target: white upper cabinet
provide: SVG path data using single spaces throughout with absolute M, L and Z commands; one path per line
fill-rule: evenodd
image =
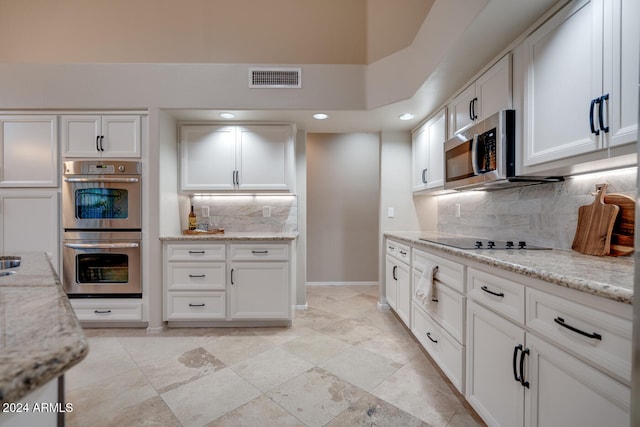
M 63 157 L 102 157 L 125 158 L 141 156 L 141 118 L 137 115 L 64 115 L 62 119 L 62 125 Z
M 446 139 L 446 109 L 443 109 L 434 116 L 414 132 L 412 142 L 413 171 L 412 172 L 412 188 L 414 192 L 429 190 L 437 190 L 442 189 L 444 183 L 443 146 Z
M 293 152 L 294 148 L 292 127 L 288 125 L 239 125 L 235 126 L 217 125 L 182 125 L 180 129 L 181 177 L 181 191 L 293 191 Z
M 569 4 L 526 39 L 523 46 L 525 58 L 524 76 L 524 167 L 590 153 L 635 141 L 637 137 L 637 97 L 639 50 L 640 35 L 637 30 L 637 18 L 640 14 L 640 3 L 636 0 L 579 0 Z M 603 150 L 603 159 L 609 155 Z
M 449 133 L 450 137 L 491 115 L 503 109 L 508 109 L 512 108 L 511 54 L 507 54 L 499 61 L 483 74 L 473 83 L 452 100 L 449 106 Z
M 183 125 L 180 130 L 181 145 L 180 149 L 181 157 L 181 188 L 186 191 L 199 190 L 233 190 L 235 186 L 235 151 L 236 131 L 234 127 L 228 126 L 204 125 Z
M 282 190 L 287 191 L 291 190 L 291 179 L 293 166 L 293 153 L 292 134 L 290 126 L 274 126 L 265 125 L 261 126 L 242 126 L 238 127 L 236 163 L 238 171 L 236 184 L 239 190 Z
M 26 115 L 24 116 L 0 116 L 0 187 L 56 187 L 58 183 L 58 159 L 57 116 L 32 116 Z

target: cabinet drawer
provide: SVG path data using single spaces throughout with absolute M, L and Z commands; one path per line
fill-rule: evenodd
M 421 273 L 414 269 L 413 292 L 412 290 L 413 301 L 424 310 L 460 343 L 464 342 L 463 330 L 465 306 L 463 296 L 450 288 L 438 282 L 435 282 L 431 300 L 426 303 L 416 297 L 415 288 L 417 286 Z
M 177 263 L 169 263 L 168 268 L 168 290 L 215 290 L 219 289 L 224 290 L 226 286 L 225 277 L 225 263 L 186 263 L 181 262 Z
M 77 302 L 71 301 L 75 313 L 80 321 L 143 321 L 143 316 L 142 303 L 95 303 Z
M 225 244 L 169 244 L 167 247 L 167 261 L 225 261 Z
M 632 332 L 632 321 L 562 298 L 533 289 L 528 288 L 526 292 L 527 302 L 527 325 L 541 336 L 594 363 L 617 376 L 628 385 L 630 383 L 632 346 L 631 336 Z
M 241 261 L 276 260 L 287 261 L 289 258 L 289 246 L 285 244 L 256 244 L 246 245 L 234 244 L 230 246 L 230 260 L 235 261 Z
M 225 319 L 225 292 L 168 292 L 167 315 L 165 320 L 198 320 L 221 319 Z
M 503 315 L 519 323 L 524 324 L 525 287 L 521 284 L 471 268 L 468 268 L 468 291 L 467 296 Z
M 464 357 L 464 347 L 454 339 L 414 302 L 412 306 L 413 327 L 412 332 L 457 389 L 462 393 Z
M 398 259 L 407 264 L 410 264 L 410 258 L 411 250 L 410 246 L 390 240 L 387 240 L 386 245 L 386 253 Z
M 412 266 L 421 273 L 422 273 L 428 261 L 437 264 L 438 268 L 434 279 L 452 288 L 461 293 L 465 293 L 464 270 L 464 266 L 458 263 L 418 249 L 413 250 Z

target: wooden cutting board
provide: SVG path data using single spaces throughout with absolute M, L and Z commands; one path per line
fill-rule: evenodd
M 635 200 L 631 197 L 622 194 L 613 193 L 605 195 L 604 202 L 608 204 L 612 204 L 618 206 L 620 210 L 614 224 L 611 239 L 610 256 L 621 256 L 630 255 L 634 250 L 635 209 Z
M 599 184 L 596 186 L 597 192 L 594 202 L 590 205 L 580 206 L 578 214 L 578 221 L 574 238 L 572 249 L 585 254 L 601 256 L 610 254 L 610 244 L 613 227 L 620 208 L 616 205 L 604 203 L 607 184 Z

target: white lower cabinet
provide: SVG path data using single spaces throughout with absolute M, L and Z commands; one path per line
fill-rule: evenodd
M 219 242 L 215 243 L 205 243 L 189 241 L 179 241 L 164 244 L 164 320 L 170 322 L 205 322 L 254 321 L 284 321 L 289 325 L 292 317 L 291 306 L 291 275 L 290 244 L 286 243 Z
M 517 283 L 506 286 L 507 279 L 469 268 L 469 288 L 475 282 L 492 290 L 498 295 L 471 294 L 467 307 L 467 328 L 466 399 L 489 426 L 629 426 L 630 388 L 606 372 L 627 366 L 625 362 L 630 356 L 630 321 Z M 514 320 L 514 307 L 525 307 L 525 293 L 529 310 L 526 322 Z M 488 288 L 488 283 L 498 283 L 499 288 Z M 508 299 L 509 295 L 522 295 L 516 299 Z M 540 331 L 542 336 L 529 330 Z M 561 320 L 548 322 L 549 318 Z
M 279 319 L 288 318 L 290 309 L 289 296 L 288 262 L 264 262 L 231 262 L 230 267 L 230 316 L 234 319 Z
M 526 344 L 530 351 L 528 358 L 528 378 L 529 388 L 525 390 L 525 426 L 594 426 L 618 426 L 625 427 L 629 425 L 630 401 L 630 389 L 605 374 L 532 334 L 526 334 Z
M 447 376 L 454 386 L 461 392 L 463 391 L 464 353 L 464 346 L 461 344 L 424 311 L 417 303 L 412 302 L 412 320 L 413 318 L 412 332 L 421 344 Z
M 387 241 L 387 249 L 385 275 L 385 294 L 387 302 L 409 328 L 411 327 L 411 277 L 410 256 L 410 247 L 393 241 Z

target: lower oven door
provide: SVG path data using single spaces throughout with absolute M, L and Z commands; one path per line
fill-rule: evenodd
M 82 298 L 97 297 L 104 298 L 141 297 L 142 291 L 141 268 L 141 232 L 65 232 L 63 251 L 63 287 L 70 298 Z

